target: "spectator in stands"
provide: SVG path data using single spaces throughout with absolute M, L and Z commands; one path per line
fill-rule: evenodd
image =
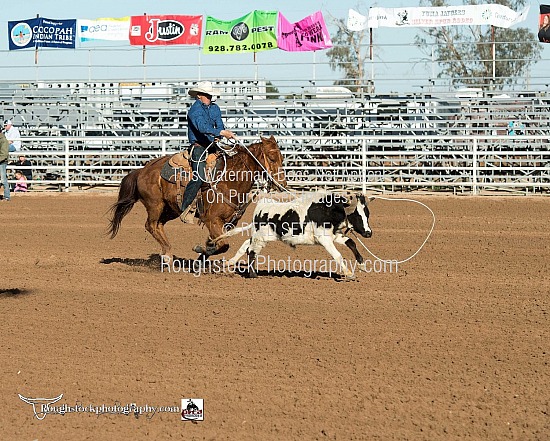
M 9 148 L 9 152 L 19 151 L 21 147 L 20 134 L 19 129 L 13 125 L 12 121 L 9 119 L 4 121 L 5 136 L 10 143 Z
M 28 190 L 26 177 L 23 175 L 22 171 L 19 170 L 15 172 L 16 186 L 15 184 L 14 192 L 27 192 L 27 189 Z
M 7 162 L 9 154 L 9 142 L 6 137 L 2 130 L 0 133 L 0 177 L 1 183 L 3 187 L 3 197 L 2 201 L 10 201 L 10 190 L 7 177 Z
M 549 43 L 550 41 L 550 15 L 546 14 L 542 16 L 542 19 L 538 34 L 539 43 L 540 42 Z
M 32 169 L 28 168 L 19 168 L 22 167 L 31 167 L 32 165 L 31 161 L 28 160 L 24 155 L 20 155 L 18 161 L 13 162 L 11 165 L 12 165 L 18 170 L 20 170 L 25 177 L 27 181 L 33 180 Z M 27 186 L 29 190 L 30 188 L 30 184 L 27 182 Z
M 214 103 L 216 93 L 211 82 L 206 81 L 199 83 L 188 91 L 188 94 L 196 100 L 190 108 L 187 115 L 188 127 L 189 150 L 193 175 L 185 189 L 181 208 L 182 212 L 180 216 L 181 220 L 185 222 L 194 200 L 203 182 L 206 182 L 205 171 L 205 165 L 209 147 L 211 147 L 215 141 L 223 137 L 230 139 L 236 139 L 235 133 L 225 129 L 221 115 L 221 111 L 218 105 Z

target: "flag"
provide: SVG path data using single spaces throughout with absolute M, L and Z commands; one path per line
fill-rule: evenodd
M 347 24 L 348 30 L 353 31 L 360 31 L 364 30 L 368 28 L 368 18 L 362 15 L 353 9 L 349 9 Z
M 87 19 L 77 19 L 77 26 L 79 33 L 80 41 L 83 42 L 95 40 L 105 40 L 120 41 L 129 40 L 130 17 L 124 17 L 120 18 L 101 18 L 93 20 Z
M 59 20 L 55 20 L 39 17 L 37 18 L 18 21 L 8 21 L 9 50 L 13 50 L 40 47 L 69 48 L 75 48 L 76 34 L 76 19 Z
M 550 43 L 550 5 L 540 5 L 540 9 L 539 26 L 538 36 L 539 42 L 546 43 Z
M 277 43 L 279 48 L 286 51 L 313 51 L 332 47 L 332 43 L 321 11 L 318 11 L 296 23 L 291 23 L 279 12 L 277 36 Z
M 202 30 L 202 16 L 170 15 L 143 15 L 130 17 L 130 30 L 129 39 L 131 45 L 140 45 L 144 46 L 151 45 L 200 45 Z
M 387 8 L 374 7 L 369 9 L 368 23 L 370 27 L 432 27 L 462 25 L 490 25 L 504 28 L 508 28 L 526 19 L 529 7 L 517 12 L 503 5 L 497 4 L 484 4 L 480 5 L 468 5 L 433 7 Z
M 246 15 L 237 19 L 229 21 L 222 21 L 210 16 L 207 16 L 203 51 L 205 53 L 233 53 L 256 52 L 278 48 L 276 32 L 277 16 L 277 11 L 254 11 Z

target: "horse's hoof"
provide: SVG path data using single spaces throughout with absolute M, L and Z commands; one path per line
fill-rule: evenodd
M 205 250 L 202 245 L 196 245 L 193 249 L 193 251 L 199 254 L 204 254 L 205 252 Z
M 345 280 L 347 281 L 351 281 L 355 280 L 356 277 L 354 273 L 348 273 L 350 274 L 345 274 Z
M 226 252 L 229 248 L 229 244 L 225 244 L 223 245 L 217 249 L 215 249 L 215 254 L 221 254 Z

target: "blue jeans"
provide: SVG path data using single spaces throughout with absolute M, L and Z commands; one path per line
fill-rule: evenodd
M 10 199 L 10 190 L 7 177 L 7 160 L 0 164 L 0 176 L 1 182 L 3 186 L 4 197 L 5 201 Z
M 207 148 L 202 146 L 193 146 L 191 152 L 191 165 L 193 173 L 190 181 L 186 186 L 184 193 L 181 210 L 184 211 L 194 200 L 203 182 L 206 182 L 205 169 L 207 154 Z
M 9 152 L 13 152 L 17 151 L 16 146 L 15 148 L 14 144 L 10 144 L 9 147 Z

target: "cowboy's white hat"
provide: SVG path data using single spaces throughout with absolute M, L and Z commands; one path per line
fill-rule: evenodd
M 197 94 L 200 93 L 212 96 L 218 95 L 218 91 L 214 88 L 211 82 L 207 81 L 196 83 L 198 84 L 192 88 L 188 90 L 188 94 L 193 97 L 196 97 Z

